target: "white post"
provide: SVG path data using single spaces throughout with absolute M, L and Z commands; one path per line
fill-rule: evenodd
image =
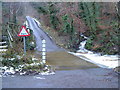
M 43 38 L 42 43 L 42 61 L 45 65 L 46 61 L 46 42 Z

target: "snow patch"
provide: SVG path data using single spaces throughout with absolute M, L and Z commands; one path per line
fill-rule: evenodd
M 35 44 L 32 40 L 31 44 L 34 45 Z
M 89 39 L 89 38 L 82 34 L 80 34 L 80 36 L 86 38 L 84 39 Z
M 41 26 L 40 22 L 36 19 L 34 18 L 33 18 L 38 25 L 39 26 Z
M 88 61 L 97 65 L 103 68 L 114 68 L 119 66 L 118 61 L 119 63 L 119 59 L 118 55 L 104 55 L 102 56 L 98 54 L 94 54 L 84 53 L 86 54 L 82 53 L 78 53 L 68 52 L 76 56 L 78 56 L 78 57 L 83 59 L 84 60 Z
M 32 56 L 32 61 L 34 61 L 39 60 L 37 58 L 33 57 Z
M 16 55 L 16 58 L 21 59 L 22 57 L 23 56 Z
M 15 58 L 8 58 L 8 60 L 12 60 L 11 61 L 15 60 Z
M 5 67 L 7 66 L 3 67 L 0 69 L 4 72 L 0 73 L 5 76 L 10 75 L 16 74 L 15 73 L 14 68 L 12 67 Z
M 56 72 L 51 72 L 47 71 L 49 72 L 45 72 L 39 73 L 42 75 L 54 75 L 55 73 Z
M 46 79 L 43 77 L 36 77 L 36 76 L 33 78 L 38 79 Z
M 0 49 L 0 52 L 3 52 L 9 50 L 7 49 Z
M 25 72 L 21 72 L 20 75 L 25 75 L 27 73 Z
M 24 65 L 29 66 L 40 65 L 44 63 L 34 63 L 36 62 L 30 64 L 26 64 Z

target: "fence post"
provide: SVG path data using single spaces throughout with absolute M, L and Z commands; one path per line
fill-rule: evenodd
M 46 61 L 46 40 L 43 39 L 42 42 L 42 61 L 45 65 Z

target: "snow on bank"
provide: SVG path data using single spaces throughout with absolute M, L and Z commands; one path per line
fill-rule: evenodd
M 90 53 L 92 54 L 88 53 L 77 53 L 69 52 L 69 53 L 79 57 L 79 58 L 83 58 L 81 59 L 88 61 L 97 65 L 103 68 L 114 68 L 119 66 L 118 62 L 119 60 L 118 55 L 104 55 L 102 56 L 98 54 L 94 54 Z
M 79 58 L 83 58 L 81 59 L 88 61 L 97 65 L 103 68 L 114 68 L 120 66 L 118 62 L 119 62 L 120 58 L 119 59 L 119 55 L 100 55 L 100 53 L 98 53 L 94 54 L 93 52 L 86 49 L 85 50 L 85 45 L 87 41 L 89 38 L 85 37 L 87 36 L 82 35 L 80 35 L 86 39 L 87 40 L 85 40 L 80 43 L 79 50 L 78 49 L 77 53 L 71 52 L 67 52 L 69 53 L 79 57 Z
M 35 18 L 33 18 L 38 25 L 39 26 L 41 26 L 40 22 Z
M 55 75 L 55 72 L 51 72 L 47 71 L 49 72 L 45 72 L 39 73 L 42 75 Z
M 11 75 L 11 76 L 15 74 L 16 74 L 17 71 L 19 74 L 19 75 L 23 75 L 31 74 L 33 73 L 29 73 L 26 71 L 22 71 L 23 67 L 26 66 L 32 66 L 30 67 L 34 66 L 32 67 L 37 66 L 45 64 L 42 62 L 38 62 L 40 63 L 34 62 L 37 61 L 39 60 L 33 56 L 32 59 L 32 61 L 34 61 L 33 63 L 29 64 L 24 64 L 20 65 L 16 68 L 14 69 L 13 67 L 9 66 L 10 67 L 4 66 L 0 67 L 0 77 L 3 77 L 1 76 L 5 77 Z M 44 75 L 54 75 L 55 73 L 56 72 L 52 71 L 52 68 L 51 70 L 49 65 L 47 65 L 43 68 L 43 72 L 42 70 L 39 74 Z M 15 60 L 15 58 L 8 58 L 8 60 L 12 60 L 11 61 Z M 4 60 L 4 58 L 0 57 L 0 61 Z M 18 58 L 21 58 L 22 56 L 17 55 Z M 27 73 L 28 74 L 26 74 L 26 73 Z
M 14 68 L 13 67 L 9 67 L 5 66 L 0 68 L 2 69 L 0 70 L 2 70 L 0 74 L 3 76 L 11 75 L 15 74 Z

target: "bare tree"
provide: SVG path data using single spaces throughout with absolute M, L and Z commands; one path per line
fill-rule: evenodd
M 11 18 L 14 23 L 16 23 L 17 15 L 17 14 L 19 11 L 21 7 L 21 2 L 13 2 L 11 3 L 10 4 L 10 10 Z

